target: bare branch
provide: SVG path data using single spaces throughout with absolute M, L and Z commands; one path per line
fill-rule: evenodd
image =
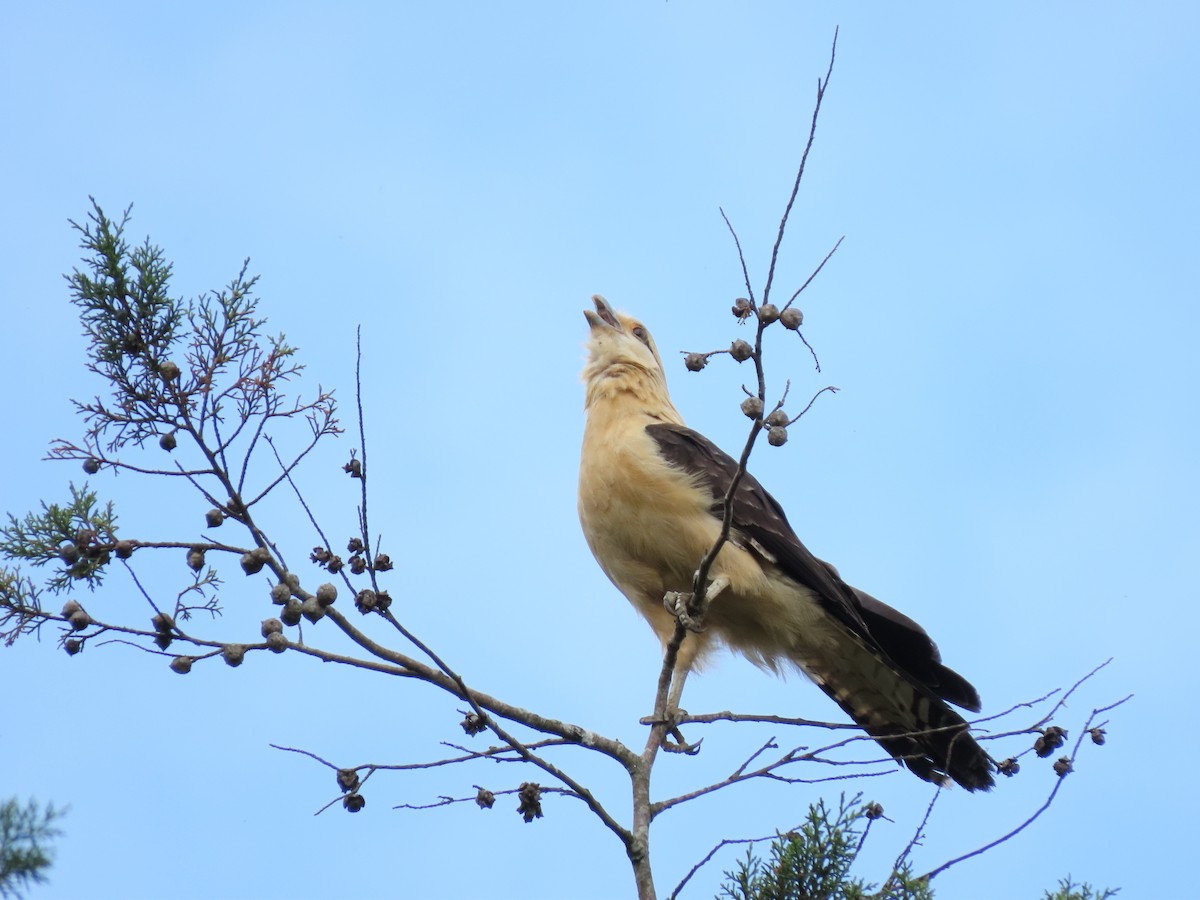
M 804 173 L 809 153 L 815 138 L 816 128 L 821 106 L 832 72 L 836 55 L 837 30 L 835 29 L 828 68 L 824 80 L 818 79 L 816 98 L 812 115 L 809 134 L 796 175 L 792 190 L 781 218 L 775 243 L 772 250 L 771 259 L 763 295 L 763 304 L 769 302 L 769 296 L 774 277 L 779 252 L 787 225 Z
M 748 272 L 746 261 L 740 243 L 738 236 L 723 208 L 719 207 L 719 211 L 734 241 L 738 253 L 738 257 L 742 270 L 745 285 L 750 303 L 753 306 L 755 302 L 754 297 L 754 292 Z
M 1119 706 L 1131 699 L 1133 695 L 1129 695 L 1104 707 L 1093 709 L 1078 736 L 1069 757 L 1070 765 L 1064 773 L 1060 774 L 1042 805 L 1022 822 L 1008 832 L 976 849 L 949 860 L 922 876 L 923 880 L 930 881 L 939 874 L 964 861 L 979 855 L 1009 840 L 1024 830 L 1039 818 L 1051 806 L 1073 768 L 1085 735 L 1089 735 L 1098 716 Z M 1107 661 L 1083 679 L 1081 683 L 1105 665 Z

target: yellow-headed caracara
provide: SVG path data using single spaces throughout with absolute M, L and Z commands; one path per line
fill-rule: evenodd
M 832 566 L 814 557 L 797 538 L 777 501 L 747 472 L 734 495 L 731 534 L 713 563 L 704 631 L 688 634 L 680 648 L 670 705 L 677 708 L 684 675 L 719 642 L 773 671 L 793 665 L 811 678 L 872 737 L 922 779 L 944 785 L 951 779 L 969 790 L 989 789 L 994 783 L 988 757 L 967 731 L 967 723 L 947 703 L 978 712 L 981 702 L 972 684 L 942 664 L 936 645 L 915 621 L 844 582 Z M 585 380 L 587 418 L 580 469 L 579 514 L 587 542 L 605 574 L 649 622 L 665 646 L 674 631 L 675 618 L 663 605 L 668 592 L 690 593 L 698 564 L 719 536 L 726 493 L 738 463 L 685 423 L 670 401 L 662 361 L 644 324 L 614 311 L 602 297 L 595 296 L 595 311 L 584 310 L 590 327 Z

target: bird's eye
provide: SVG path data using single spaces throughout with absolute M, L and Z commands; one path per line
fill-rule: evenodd
M 633 327 L 632 332 L 634 336 L 644 343 L 647 343 L 647 332 L 641 325 Z

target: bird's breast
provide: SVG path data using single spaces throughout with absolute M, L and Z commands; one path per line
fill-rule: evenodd
M 659 454 L 657 446 L 641 426 L 632 429 L 619 422 L 608 428 L 594 428 L 590 417 L 580 471 L 579 513 L 589 547 L 610 579 L 631 599 L 634 592 L 660 598 L 665 590 L 689 590 L 694 568 L 715 539 L 721 524 L 708 513 L 707 491 L 698 490 L 693 478 L 669 465 Z

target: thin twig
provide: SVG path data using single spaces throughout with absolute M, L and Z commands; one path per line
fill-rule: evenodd
M 804 291 L 820 272 L 845 239 L 844 234 L 828 252 L 819 264 L 781 309 L 781 311 L 791 307 L 798 297 Z
M 830 79 L 836 55 L 837 29 L 835 29 L 829 64 L 824 80 L 818 79 L 816 99 L 811 119 L 810 129 L 807 141 L 790 195 L 781 218 L 775 243 L 773 247 L 766 283 L 763 293 L 763 304 L 768 303 L 770 291 L 774 277 L 778 255 L 792 208 L 802 180 L 809 153 L 814 141 L 818 117 L 825 91 Z
M 754 292 L 748 272 L 747 264 L 736 232 L 722 207 L 719 207 L 719 211 L 735 243 L 738 254 L 739 262 L 741 266 L 745 284 L 750 302 L 754 306 Z
M 1132 695 L 1127 696 L 1109 705 L 1093 710 L 1079 734 L 1069 757 L 1070 767 L 1067 772 L 1057 777 L 1053 787 L 1042 805 L 1033 813 L 1018 825 L 1003 835 L 974 850 L 951 859 L 922 876 L 922 880 L 929 882 L 940 873 L 966 860 L 982 854 L 1014 837 L 1034 822 L 1050 807 L 1072 770 L 1084 738 L 1089 732 L 1097 716 L 1121 705 L 1131 699 Z M 1107 662 L 1096 669 L 1102 668 Z

